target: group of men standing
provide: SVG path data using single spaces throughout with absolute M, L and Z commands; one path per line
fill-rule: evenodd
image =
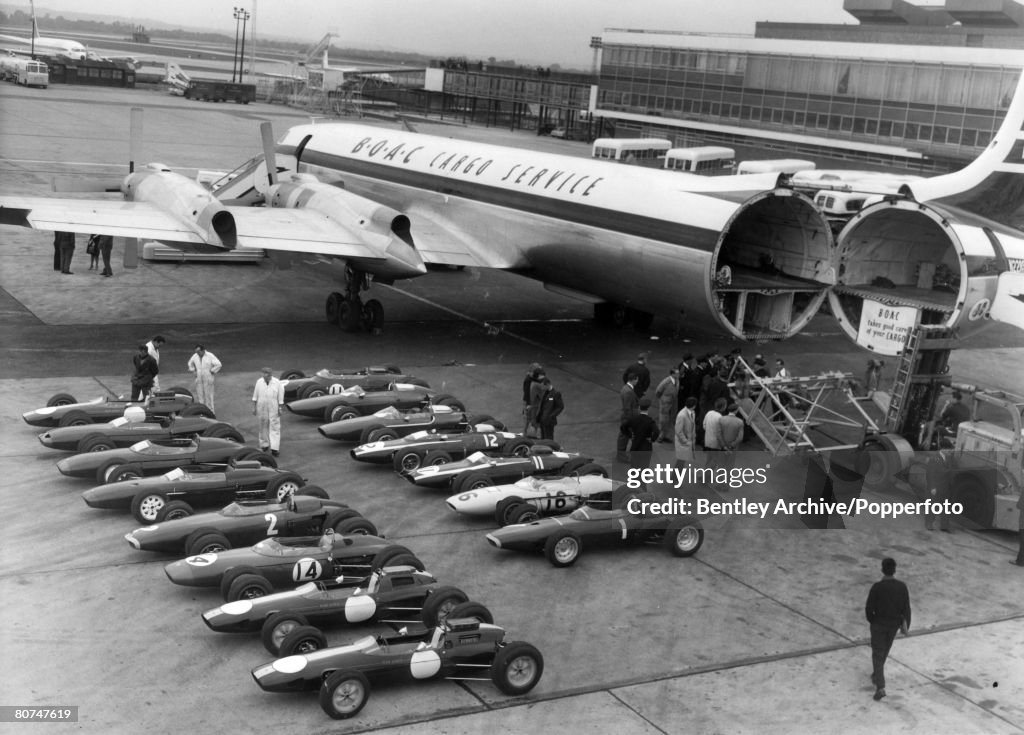
M 532 436 L 531 430 L 536 429 L 542 439 L 553 440 L 558 416 L 564 411 L 564 402 L 561 394 L 554 386 L 541 365 L 537 363 L 532 363 L 523 382 L 523 412 L 525 419 L 524 436 Z
M 63 274 L 74 274 L 70 269 L 76 246 L 76 237 L 74 232 L 56 231 L 54 238 L 54 254 L 53 269 Z M 108 235 L 91 235 L 88 242 L 88 252 L 94 257 L 101 256 L 103 260 L 103 269 L 100 275 L 109 277 L 113 275 L 111 267 L 111 255 L 113 247 L 113 237 Z

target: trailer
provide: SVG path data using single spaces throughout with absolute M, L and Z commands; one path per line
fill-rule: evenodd
M 188 83 L 183 96 L 188 99 L 193 99 L 216 102 L 233 101 L 240 104 L 248 104 L 255 99 L 255 85 L 248 83 L 237 83 L 218 80 L 200 80 L 192 79 Z

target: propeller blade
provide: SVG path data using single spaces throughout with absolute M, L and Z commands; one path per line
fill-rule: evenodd
M 260 131 L 269 185 L 274 185 L 278 183 L 276 153 L 272 125 L 268 120 L 260 124 Z
M 135 172 L 135 163 L 139 159 L 141 152 L 141 143 L 143 131 L 143 108 L 131 107 L 130 126 L 129 174 Z

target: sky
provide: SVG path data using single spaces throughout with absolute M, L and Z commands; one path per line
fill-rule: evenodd
M 108 14 L 124 21 L 144 24 L 150 20 L 235 34 L 234 7 L 255 11 L 256 33 L 316 43 L 327 31 L 337 34 L 332 46 L 418 52 L 442 57 L 463 55 L 471 59 L 514 59 L 519 63 L 554 64 L 589 69 L 592 55 L 589 40 L 609 28 L 753 34 L 755 21 L 854 23 L 854 18 L 842 10 L 843 0 L 178 0 L 156 3 L 146 0 L 35 0 L 40 17 L 65 11 Z M 22 5 L 28 11 L 28 0 L 6 0 L 6 7 Z M 41 34 L 54 35 L 42 23 Z

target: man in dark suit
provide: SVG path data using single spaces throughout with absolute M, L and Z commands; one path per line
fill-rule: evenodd
M 560 392 L 554 388 L 550 380 L 545 377 L 542 384 L 543 390 L 537 410 L 536 420 L 540 430 L 542 439 L 554 440 L 554 430 L 557 423 L 557 418 L 564 409 L 564 403 Z
M 660 433 L 657 422 L 648 414 L 651 404 L 651 400 L 647 398 L 641 398 L 639 402 L 639 413 L 628 421 L 623 427 L 623 431 L 629 438 L 629 456 L 630 466 L 636 468 L 645 468 L 649 466 L 653 450 L 653 444 L 658 438 Z
M 873 671 L 871 679 L 876 688 L 873 700 L 878 701 L 886 696 L 884 670 L 884 665 L 898 630 L 907 633 L 911 622 L 911 611 L 908 588 L 905 583 L 894 578 L 897 563 L 891 558 L 884 558 L 881 565 L 883 579 L 873 585 L 870 590 L 865 607 L 866 617 L 870 625 Z
M 638 397 L 642 397 L 651 384 L 651 380 L 650 371 L 646 364 L 647 360 L 647 353 L 641 353 L 638 357 L 636 363 L 627 367 L 623 374 L 623 383 L 627 383 L 630 376 L 636 375 L 638 379 L 634 389 Z
M 617 440 L 617 461 L 627 461 L 627 449 L 629 441 L 629 436 L 626 432 L 626 424 L 639 413 L 639 399 L 635 387 L 640 376 L 631 374 L 627 379 L 620 392 L 621 409 L 620 420 L 620 428 Z

